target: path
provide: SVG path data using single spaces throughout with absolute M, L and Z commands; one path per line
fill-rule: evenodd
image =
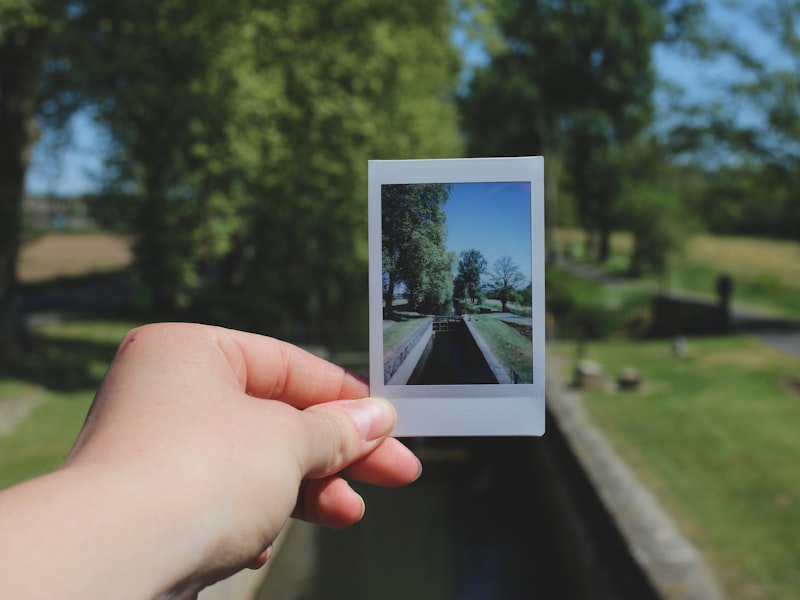
M 733 306 L 731 317 L 735 330 L 753 335 L 766 344 L 782 351 L 800 357 L 800 321 L 780 318 L 765 313 Z M 594 266 L 581 264 L 562 259 L 557 266 L 576 276 L 591 280 L 607 286 L 632 286 L 649 287 L 641 283 L 611 276 Z M 713 304 L 708 299 L 701 296 L 684 293 L 669 292 L 669 297 Z

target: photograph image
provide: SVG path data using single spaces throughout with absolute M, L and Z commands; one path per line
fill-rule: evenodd
M 381 184 L 380 188 L 383 355 L 384 385 L 446 385 L 525 384 L 533 383 L 533 336 L 531 210 L 531 183 L 527 181 L 482 181 L 478 182 Z

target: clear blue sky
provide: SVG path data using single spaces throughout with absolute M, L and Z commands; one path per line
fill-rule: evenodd
M 447 228 L 447 248 L 457 254 L 472 249 L 479 250 L 487 261 L 490 272 L 496 260 L 509 255 L 527 280 L 531 280 L 531 200 L 530 182 L 500 182 L 496 183 L 454 183 L 450 195 L 445 205 Z
M 102 171 L 104 136 L 92 122 L 88 112 L 77 113 L 71 122 L 72 142 L 56 152 L 47 153 L 48 143 L 54 139 L 47 131 L 43 132 L 43 143 L 38 144 L 34 152 L 33 163 L 28 175 L 28 190 L 32 193 L 80 194 L 96 188 L 96 175 Z M 738 70 L 733 62 L 722 60 L 711 66 L 681 55 L 673 48 L 657 47 L 654 51 L 654 61 L 657 72 L 661 78 L 686 88 L 686 99 L 721 99 L 721 83 L 736 76 Z M 762 33 L 757 24 L 759 6 L 772 0 L 750 0 L 743 2 L 744 8 L 737 11 L 727 7 L 728 0 L 708 0 L 708 8 L 712 21 L 723 30 L 733 34 L 735 38 L 743 42 L 761 58 L 769 57 L 773 62 L 782 60 L 780 50 Z M 483 64 L 487 59 L 479 45 L 471 42 L 460 31 L 454 31 L 453 41 L 464 50 L 467 66 Z M 664 112 L 666 98 L 662 95 L 657 100 L 662 109 L 659 119 L 668 124 L 669 115 Z M 740 114 L 743 119 L 753 118 L 754 112 L 743 106 Z

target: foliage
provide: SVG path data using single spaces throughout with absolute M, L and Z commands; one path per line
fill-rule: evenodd
M 3 0 L 0 4 L 0 354 L 14 350 L 22 334 L 22 322 L 17 313 L 18 306 L 16 265 L 22 237 L 22 205 L 26 172 L 37 133 L 34 118 L 41 105 L 39 78 L 41 68 L 51 51 L 52 37 L 65 10 L 64 3 L 56 0 Z
M 454 298 L 463 299 L 469 299 L 474 305 L 481 293 L 481 277 L 487 270 L 487 262 L 479 250 L 471 249 L 460 253 L 458 261 L 458 269 L 456 277 L 454 281 Z
M 649 311 L 650 295 L 644 292 L 633 290 L 613 293 L 602 284 L 575 276 L 555 266 L 548 266 L 546 270 L 546 308 L 555 320 L 556 331 L 558 338 L 589 339 L 605 339 L 613 336 L 638 335 L 643 333 L 640 323 L 646 320 Z
M 410 307 L 432 314 L 439 314 L 453 295 L 453 269 L 455 258 L 445 247 L 446 224 L 443 206 L 449 197 L 450 187 L 445 184 L 395 184 L 382 186 L 381 197 L 382 211 L 382 257 L 384 306 L 387 313 L 391 315 L 396 288 L 403 283 Z
M 503 313 L 507 311 L 507 303 L 519 300 L 519 292 L 526 280 L 524 276 L 511 258 L 507 256 L 503 256 L 496 261 L 489 275 L 490 279 L 490 287 L 489 296 L 501 300 Z
M 655 83 L 651 55 L 653 44 L 675 33 L 695 12 L 696 1 L 672 3 L 642 0 L 616 0 L 612 3 L 593 0 L 567 3 L 542 0 L 531 2 L 507 2 L 497 7 L 497 21 L 506 45 L 492 55 L 490 64 L 476 73 L 462 104 L 470 152 L 500 155 L 538 153 L 546 155 L 547 215 L 555 212 L 557 187 L 565 183 L 576 201 L 579 218 L 588 235 L 599 234 L 598 250 L 601 260 L 608 256 L 608 239 L 613 224 L 611 208 L 619 193 L 623 176 L 622 149 L 648 125 L 652 117 L 651 98 Z

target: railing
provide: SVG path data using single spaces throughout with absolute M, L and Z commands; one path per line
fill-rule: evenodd
M 445 317 L 435 316 L 433 322 L 433 331 L 445 331 L 449 330 L 453 326 L 463 322 L 463 316 L 457 316 Z

